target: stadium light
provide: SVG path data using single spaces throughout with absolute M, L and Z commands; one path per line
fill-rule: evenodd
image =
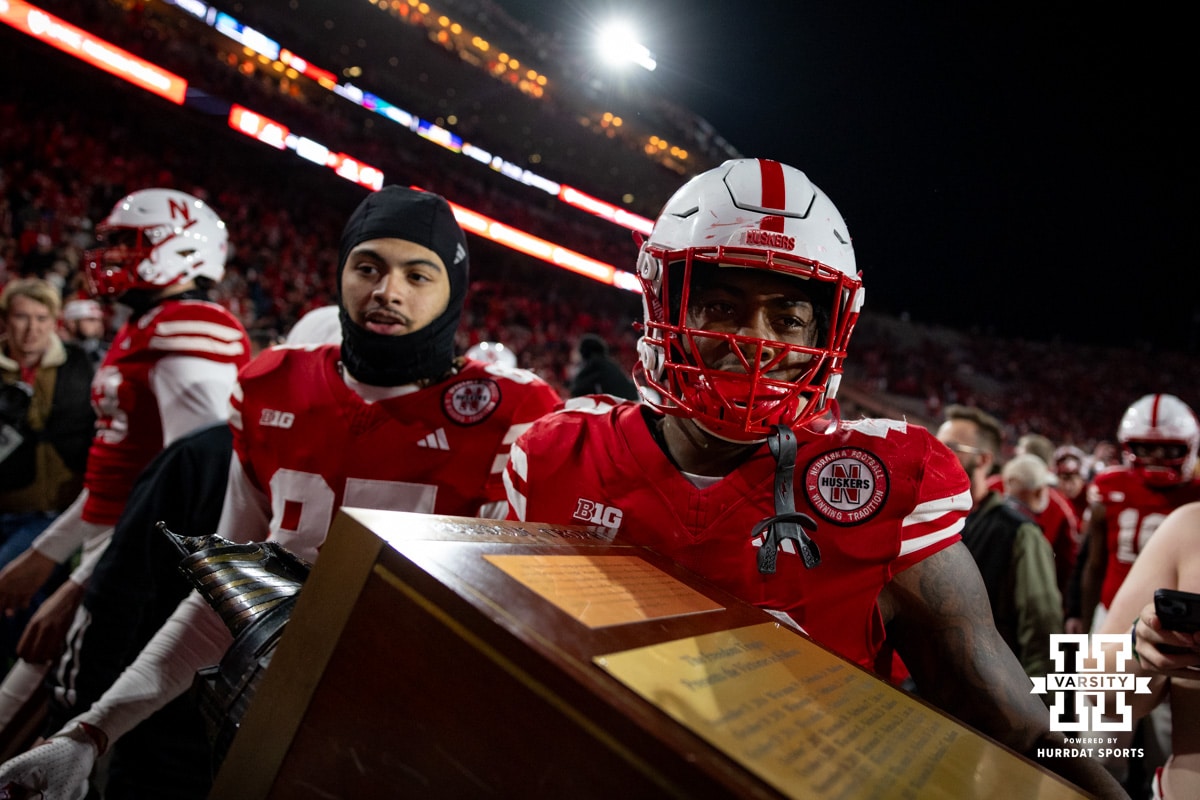
M 630 63 L 636 64 L 649 71 L 654 71 L 657 65 L 653 54 L 644 46 L 637 41 L 636 33 L 631 25 L 624 21 L 618 21 L 607 24 L 599 31 L 597 43 L 599 54 L 602 60 L 615 66 L 623 66 Z

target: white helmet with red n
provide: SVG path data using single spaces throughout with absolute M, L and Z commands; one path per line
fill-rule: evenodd
M 1158 393 L 1146 395 L 1134 402 L 1123 415 L 1118 430 L 1118 439 L 1121 444 L 1124 458 L 1148 484 L 1166 486 L 1182 483 L 1192 478 L 1200 445 L 1200 426 L 1192 409 L 1175 395 Z
M 97 248 L 85 253 L 86 275 L 91 293 L 98 297 L 118 297 L 133 289 L 155 290 L 198 278 L 208 278 L 217 282 L 223 277 L 228 244 L 226 225 L 207 204 L 192 195 L 176 190 L 155 188 L 134 192 L 118 201 L 108 216 L 96 228 L 100 241 Z
M 638 275 L 643 287 L 644 331 L 639 344 L 640 362 L 633 372 L 644 402 L 665 413 L 691 419 L 715 436 L 734 441 L 764 440 L 774 424 L 801 425 L 825 413 L 837 393 L 847 343 L 863 303 L 863 290 L 847 228 L 835 205 L 800 170 L 771 160 L 733 159 L 690 180 L 667 201 L 639 255 Z M 805 292 L 813 299 L 821 325 L 815 345 L 810 347 L 728 333 L 715 333 L 688 326 L 686 310 L 693 268 L 704 263 L 724 268 L 765 270 L 809 282 Z M 753 354 L 741 357 L 741 371 L 711 369 L 698 358 L 696 342 L 704 337 L 725 339 L 734 351 Z M 768 374 L 797 352 L 811 355 L 802 374 L 787 381 Z

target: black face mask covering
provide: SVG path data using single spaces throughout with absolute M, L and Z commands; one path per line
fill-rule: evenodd
M 454 361 L 454 339 L 461 317 L 469 273 L 469 262 L 464 234 L 454 218 L 448 203 L 438 195 L 397 186 L 390 186 L 367 197 L 353 213 L 342 234 L 337 281 L 339 297 L 339 316 L 343 335 L 341 354 L 343 365 L 355 379 L 374 386 L 394 386 L 436 379 L 450 371 Z M 399 336 L 378 334 L 351 321 L 341 296 L 341 278 L 350 251 L 363 242 L 381 238 L 395 238 L 414 242 L 437 253 L 447 271 L 450 283 L 450 295 L 446 309 L 425 328 Z
M 355 379 L 373 386 L 396 386 L 439 378 L 451 369 L 454 359 L 454 340 L 461 314 L 461 305 L 446 311 L 426 327 L 408 334 L 397 336 L 379 334 L 364 328 L 351 321 L 344 308 L 338 309 L 342 330 L 341 359 L 345 367 Z

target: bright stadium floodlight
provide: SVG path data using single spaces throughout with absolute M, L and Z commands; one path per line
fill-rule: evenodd
M 599 31 L 598 40 L 598 50 L 602 59 L 608 63 L 617 66 L 622 66 L 629 63 L 637 64 L 648 71 L 654 71 L 657 65 L 653 54 L 644 46 L 638 43 L 636 33 L 629 23 L 621 21 L 608 24 Z

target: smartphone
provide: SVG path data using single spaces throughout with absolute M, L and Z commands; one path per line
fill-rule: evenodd
M 1166 630 L 1194 633 L 1200 630 L 1200 594 L 1170 589 L 1157 589 L 1154 595 L 1156 613 Z

